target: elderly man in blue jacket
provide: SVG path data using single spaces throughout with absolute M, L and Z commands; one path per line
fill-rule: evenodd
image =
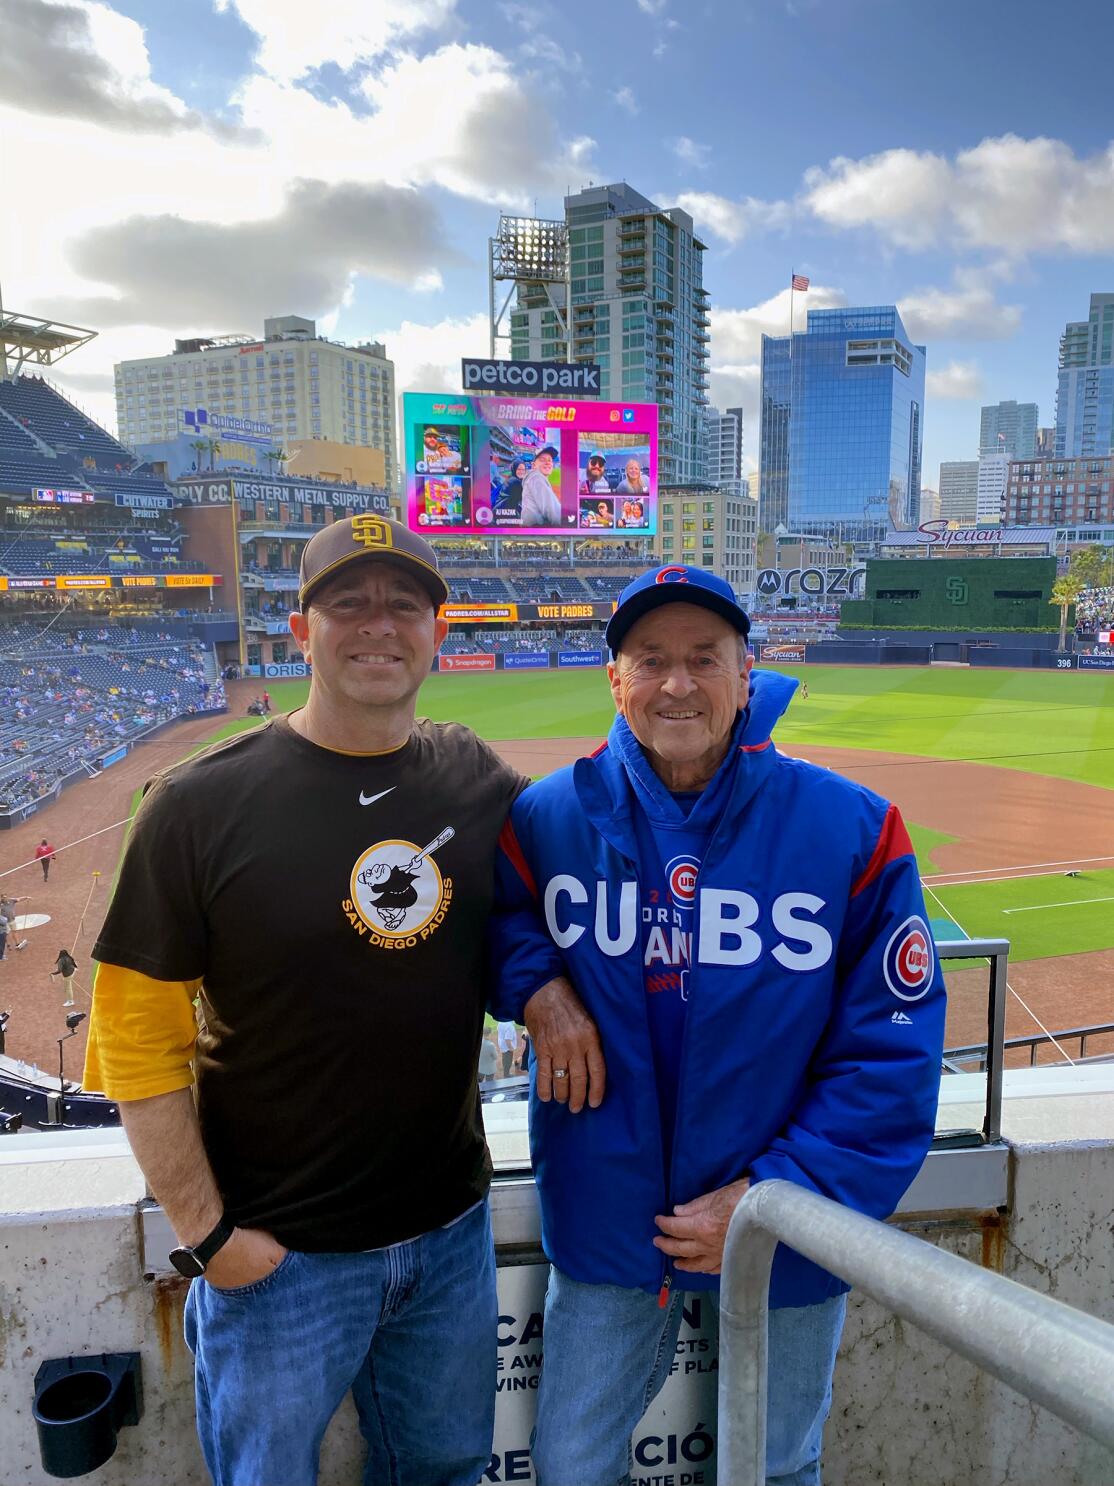
M 537 1052 L 531 1103 L 531 1144 L 550 1271 L 533 1461 L 540 1486 L 614 1486 L 629 1479 L 631 1431 L 668 1376 L 681 1323 L 681 1290 L 716 1292 L 729 1216 L 750 1183 L 786 1178 L 877 1218 L 891 1213 L 923 1160 L 933 1135 L 943 1035 L 944 995 L 910 840 L 896 807 L 856 783 L 775 751 L 769 734 L 796 686 L 790 679 L 752 671 L 746 644 L 749 622 L 726 582 L 699 568 L 668 566 L 644 574 L 624 591 L 606 632 L 617 717 L 604 747 L 523 793 L 504 831 L 497 871 L 505 913 L 499 935 L 498 1016 L 526 1021 Z M 782 1246 L 770 1279 L 768 1481 L 784 1486 L 817 1484 L 822 1433 L 845 1308 L 844 1284 Z

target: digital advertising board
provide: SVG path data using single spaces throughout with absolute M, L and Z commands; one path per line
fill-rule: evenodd
M 407 482 L 407 525 L 424 536 L 552 536 L 560 534 L 626 537 L 654 535 L 657 531 L 658 415 L 657 404 L 408 393 L 403 396 Z

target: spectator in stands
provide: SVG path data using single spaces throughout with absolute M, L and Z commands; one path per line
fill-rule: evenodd
M 631 458 L 626 462 L 624 478 L 617 487 L 617 493 L 627 495 L 647 495 L 648 489 L 639 459 Z
M 491 938 L 503 963 L 492 1010 L 528 1026 L 537 1060 L 530 1128 L 546 1252 L 551 1262 L 533 1463 L 542 1486 L 606 1486 L 628 1478 L 631 1431 L 670 1373 L 686 1288 L 717 1295 L 728 1222 L 751 1182 L 785 1178 L 881 1219 L 891 1212 L 920 1166 L 934 1133 L 946 1002 L 911 844 L 895 806 L 834 773 L 776 754 L 769 732 L 793 695 L 794 682 L 767 672 L 751 678 L 747 618 L 724 580 L 691 565 L 672 583 L 652 569 L 626 588 L 608 625 L 609 677 L 617 715 L 605 746 L 592 756 L 528 789 L 515 805 L 497 862 L 497 894 L 504 915 Z M 794 1486 L 818 1482 L 821 1439 L 846 1301 L 840 1281 L 782 1247 L 770 1283 L 767 1480 Z M 599 1027 L 562 1028 L 534 1005 L 534 986 L 567 973 Z M 598 1106 L 576 1121 L 567 1115 L 586 1096 Z M 607 1055 L 605 1100 L 600 1043 Z
M 42 869 L 44 882 L 48 881 L 50 867 L 56 855 L 55 850 L 47 838 L 43 838 L 34 853 L 35 859 L 39 861 Z
M 611 489 L 605 475 L 606 462 L 603 455 L 597 453 L 589 456 L 586 467 L 586 479 L 580 483 L 579 495 L 587 495 L 598 493 L 610 495 Z

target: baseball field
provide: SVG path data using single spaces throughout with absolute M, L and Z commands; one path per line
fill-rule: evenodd
M 1012 942 L 1008 1036 L 1114 1021 L 1114 676 L 964 669 L 778 667 L 808 684 L 807 700 L 799 690 L 774 735 L 780 748 L 858 780 L 899 804 L 914 837 L 936 938 L 1007 937 Z M 46 1064 L 58 1035 L 60 996 L 46 976 L 61 945 L 72 947 L 79 962 L 79 1005 L 88 1006 L 91 949 L 142 779 L 202 746 L 258 722 L 241 714 L 261 682 L 234 684 L 230 704 L 241 716 L 220 726 L 197 718 L 140 747 L 119 766 L 70 790 L 51 809 L 0 839 L 0 871 L 27 862 L 44 833 L 61 852 L 47 884 L 34 864 L 5 877 L 9 891 L 30 895 L 26 911 L 49 914 L 49 925 L 28 932 L 28 949 L 10 955 L 0 971 L 0 1008 L 13 1007 L 8 1050 Z M 434 719 L 466 722 L 524 772 L 536 777 L 591 750 L 606 733 L 613 710 L 604 674 L 596 670 L 432 676 L 423 688 L 418 710 Z M 985 1038 L 985 969 L 950 972 L 949 1045 Z M 268 682 L 275 710 L 293 710 L 306 696 L 306 681 Z M 79 1069 L 83 1036 L 72 1041 L 66 1069 Z

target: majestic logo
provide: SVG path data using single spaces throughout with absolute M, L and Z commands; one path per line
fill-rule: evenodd
M 362 543 L 366 548 L 393 547 L 393 537 L 388 523 L 380 517 L 369 513 L 363 513 L 353 518 L 352 531 L 355 540 Z
M 397 839 L 380 841 L 362 853 L 353 867 L 350 880 L 350 897 L 341 904 L 354 929 L 373 944 L 390 948 L 407 948 L 430 936 L 441 925 L 452 896 L 452 878 L 443 877 L 432 855 L 455 836 L 454 828 L 448 826 L 423 848 L 410 841 Z
M 932 936 L 922 917 L 912 916 L 902 923 L 889 938 L 883 957 L 883 971 L 886 982 L 892 993 L 904 1002 L 914 1002 L 923 998 L 930 988 L 934 972 L 934 954 Z
M 675 903 L 680 907 L 691 907 L 695 901 L 697 875 L 700 867 L 700 861 L 691 856 L 677 856 L 667 863 L 665 871 L 669 891 Z
M 655 584 L 676 583 L 686 583 L 690 580 L 688 573 L 684 566 L 673 565 L 662 568 L 655 577 Z
M 382 791 L 370 796 L 366 796 L 361 790 L 359 797 L 359 805 L 364 806 L 372 804 L 391 792 L 396 787 L 392 786 Z
M 891 1023 L 898 1025 L 912 1025 L 912 1018 L 899 1010 L 894 1012 L 891 1018 Z

